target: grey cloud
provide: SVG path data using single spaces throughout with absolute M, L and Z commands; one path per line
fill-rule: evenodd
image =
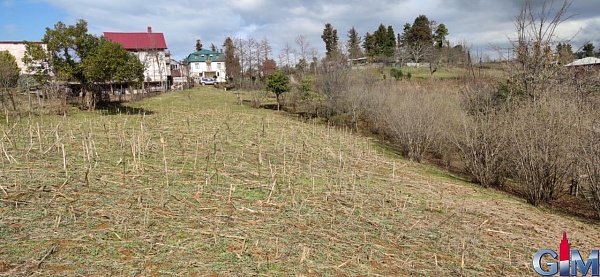
M 65 0 L 45 0 L 68 13 L 73 19 L 84 18 L 89 22 L 90 30 L 98 35 L 103 31 L 145 31 L 146 26 L 152 26 L 155 31 L 165 33 L 170 51 L 178 58 L 182 58 L 193 49 L 196 39 L 201 38 L 204 45 L 214 44 L 220 47 L 227 36 L 252 37 L 258 40 L 266 37 L 273 46 L 274 57 L 286 42 L 295 47 L 294 38 L 299 35 L 305 35 L 312 46 L 322 53 L 324 46 L 320 37 L 325 23 L 332 23 L 337 30 L 341 43 L 347 39 L 347 31 L 353 26 L 361 35 L 376 30 L 379 24 L 392 25 L 396 32 L 401 32 L 404 23 L 412 23 L 419 14 L 425 14 L 431 19 L 446 25 L 450 32 L 448 39 L 453 43 L 467 41 L 473 48 L 484 49 L 496 44 L 506 44 L 508 37 L 515 31 L 512 22 L 524 0 L 394 0 L 376 1 L 338 0 L 294 0 L 286 1 L 264 0 L 225 0 L 208 4 L 192 0 L 164 1 L 129 0 L 81 0 L 77 1 Z M 577 14 L 573 19 L 586 24 L 586 29 L 581 31 L 580 36 L 590 37 L 597 30 L 599 17 L 595 14 L 600 6 L 598 0 L 578 0 L 573 2 L 570 12 Z M 537 8 L 541 0 L 533 0 L 532 4 Z M 582 38 L 579 40 L 593 40 L 593 38 Z M 554 6 L 563 2 L 556 0 Z M 572 34 L 565 34 L 566 38 Z

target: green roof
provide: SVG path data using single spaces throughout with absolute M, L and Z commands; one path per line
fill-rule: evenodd
M 205 49 L 192 53 L 188 55 L 187 60 L 189 63 L 200 62 L 205 62 L 209 59 L 213 62 L 224 62 L 225 60 L 225 56 L 223 53 L 206 49 Z

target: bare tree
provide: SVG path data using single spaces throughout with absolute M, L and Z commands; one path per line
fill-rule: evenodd
M 257 69 L 260 74 L 262 78 L 263 77 L 264 77 L 262 73 L 263 73 L 263 65 L 266 60 L 270 57 L 272 50 L 267 38 L 266 39 L 266 35 L 260 42 L 256 43 Z
M 305 60 L 306 61 L 308 57 L 310 46 L 310 45 L 305 35 L 299 35 L 295 38 L 295 42 L 298 47 L 298 52 L 300 56 L 300 58 Z
M 246 56 L 248 55 L 247 52 L 246 42 L 241 38 L 235 38 L 234 40 L 235 52 L 235 56 L 239 57 L 240 71 L 240 78 L 238 78 L 238 86 L 243 86 L 243 81 L 246 74 L 246 68 L 247 60 Z
M 258 63 L 256 54 L 257 50 L 257 46 L 256 48 L 257 43 L 255 39 L 253 38 L 249 38 L 245 46 L 246 46 L 246 54 L 247 52 L 246 59 L 247 69 L 246 71 L 248 75 L 251 79 L 255 75 L 256 67 Z
M 509 89 L 509 97 L 522 96 L 527 97 L 535 101 L 540 95 L 552 89 L 553 81 L 560 71 L 560 67 L 554 62 L 554 56 L 550 47 L 557 38 L 557 29 L 560 24 L 573 16 L 566 15 L 572 1 L 564 0 L 561 6 L 556 10 L 554 6 L 554 1 L 543 1 L 538 10 L 534 9 L 531 0 L 526 0 L 518 16 L 515 18 L 514 23 L 516 30 L 516 38 L 511 39 L 512 51 L 516 58 L 516 62 L 509 62 L 509 71 L 511 75 L 513 85 Z M 498 51 L 500 55 L 504 55 L 504 51 Z
M 576 172 L 576 182 L 580 179 L 585 183 L 584 191 L 584 195 L 592 207 L 600 218 L 600 124 L 597 122 L 589 122 L 584 131 L 583 138 L 580 143 L 579 152 L 579 157 L 581 157 L 581 161 L 582 167 L 580 172 Z M 590 114 L 590 117 L 598 120 L 598 115 Z
M 292 61 L 292 56 L 294 51 L 290 44 L 286 42 L 283 48 L 281 49 L 280 56 L 282 60 L 279 65 L 284 65 L 287 70 L 286 74 L 290 74 L 290 70 L 293 66 Z

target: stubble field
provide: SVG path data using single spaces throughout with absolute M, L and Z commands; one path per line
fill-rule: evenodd
M 72 112 L 68 117 L 50 116 L 33 116 L 2 122 L 0 189 L 0 275 L 169 276 L 408 276 L 534 276 L 531 261 L 533 254 L 543 248 L 557 249 L 563 231 L 567 231 L 573 248 L 585 253 L 597 246 L 597 224 L 535 208 L 518 198 L 471 184 L 431 166 L 409 162 L 374 140 L 322 124 L 301 122 L 288 114 L 236 105 L 236 95 L 208 87 L 187 91 L 173 92 L 139 102 L 90 112 Z

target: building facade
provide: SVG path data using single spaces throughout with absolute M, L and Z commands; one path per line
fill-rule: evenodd
M 202 49 L 202 50 L 189 54 L 186 60 L 189 66 L 190 76 L 196 83 L 200 83 L 200 78 L 215 78 L 218 83 L 226 82 L 225 54 L 221 52 Z
M 167 52 L 167 45 L 163 33 L 156 33 L 152 32 L 152 28 L 148 27 L 147 32 L 130 33 L 114 32 L 104 32 L 104 37 L 111 41 L 121 44 L 123 48 L 132 53 L 141 61 L 145 68 L 144 75 L 144 82 L 153 87 L 161 87 L 166 88 L 171 82 L 170 53 Z
M 26 43 L 23 41 L 0 41 L 0 51 L 7 51 L 15 57 L 18 66 L 21 70 L 21 74 L 27 74 L 27 67 L 23 62 L 22 60 L 25 55 L 26 49 Z M 42 43 L 40 42 L 33 42 L 36 43 Z M 45 45 L 42 46 L 45 48 Z

